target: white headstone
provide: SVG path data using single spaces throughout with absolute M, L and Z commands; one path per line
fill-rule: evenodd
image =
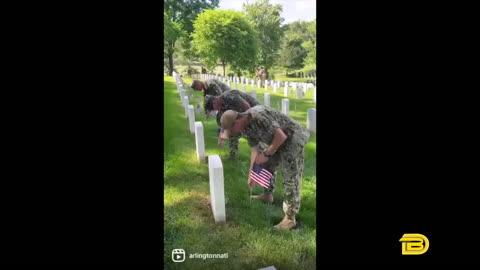
M 245 84 L 248 84 L 248 78 L 245 78 Z
M 277 91 L 277 86 L 276 82 L 273 86 L 273 92 L 276 93 Z
M 316 133 L 316 108 L 308 108 L 307 115 L 307 130 Z
M 213 213 L 214 218 L 216 223 L 222 222 L 226 222 L 225 204 L 224 187 L 224 181 L 223 168 L 221 160 L 218 155 L 208 155 L 209 177 L 211 205 Z
M 301 89 L 297 89 L 297 99 L 301 99 L 302 97 L 302 90 Z
M 265 93 L 264 96 L 264 106 L 270 107 L 270 93 Z
M 254 79 L 251 79 L 251 87 L 255 86 L 254 85 Z
M 305 82 L 303 85 L 303 93 L 306 93 L 307 89 L 307 85 Z
M 269 83 L 267 79 L 265 82 L 265 90 L 268 90 L 268 87 Z
M 195 133 L 194 127 L 195 119 L 195 113 L 194 106 L 192 105 L 188 105 L 188 119 L 189 123 L 190 133 L 193 134 Z
M 251 93 L 251 96 L 256 99 L 257 95 L 256 97 L 256 91 L 254 88 Z
M 188 100 L 188 96 L 184 96 L 183 101 L 183 103 L 185 111 L 185 116 L 188 117 L 188 106 L 189 102 Z
M 179 91 L 179 95 L 181 99 L 182 104 L 184 107 L 184 100 L 183 102 L 184 92 L 182 88 L 180 88 Z
M 285 115 L 289 115 L 289 99 L 282 99 L 282 113 L 287 114 Z
M 196 149 L 198 161 L 203 162 L 205 162 L 205 152 L 204 135 L 203 126 L 202 122 L 195 122 L 195 126 L 194 124 L 195 129 L 195 133 Z
M 313 90 L 313 103 L 316 104 L 316 86 Z
M 235 85 L 235 90 L 239 90 L 238 86 L 238 82 L 236 82 Z
M 261 81 L 259 79 L 257 82 L 257 86 L 260 90 L 261 85 Z
M 273 266 L 267 266 L 269 267 L 258 269 L 259 270 L 278 270 Z
M 286 83 L 284 89 L 284 96 L 287 97 L 288 95 L 288 83 Z

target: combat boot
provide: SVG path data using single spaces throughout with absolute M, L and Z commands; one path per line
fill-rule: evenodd
M 281 230 L 289 230 L 295 227 L 296 226 L 296 222 L 295 217 L 291 217 L 285 216 L 283 220 L 278 224 L 274 226 L 274 229 Z
M 258 200 L 268 204 L 272 204 L 274 199 L 273 196 L 273 194 L 269 192 L 265 192 L 260 195 L 256 196 L 251 196 L 251 199 Z

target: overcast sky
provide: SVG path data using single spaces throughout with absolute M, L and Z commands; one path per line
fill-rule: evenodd
M 285 19 L 284 24 L 292 22 L 297 20 L 310 21 L 316 19 L 316 0 L 270 0 L 270 4 L 278 4 L 282 5 L 283 10 L 281 16 Z M 256 0 L 220 0 L 219 5 L 219 9 L 233 9 L 238 11 L 242 11 L 242 4 L 247 2 L 251 4 Z

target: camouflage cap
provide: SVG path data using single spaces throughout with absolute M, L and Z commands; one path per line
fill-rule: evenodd
M 193 80 L 191 85 L 189 86 L 192 88 L 194 88 L 195 84 L 201 81 L 197 80 Z
M 228 110 L 224 112 L 220 120 L 222 128 L 224 129 L 224 132 L 223 132 L 226 138 L 229 138 L 231 134 L 231 128 L 233 127 L 238 114 L 238 112 L 232 110 Z
M 213 105 L 213 103 L 216 97 L 211 95 L 205 95 L 204 100 L 204 108 L 206 113 L 207 113 L 214 110 Z

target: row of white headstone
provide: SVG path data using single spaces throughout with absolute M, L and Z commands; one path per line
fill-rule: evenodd
M 308 88 L 307 84 L 305 84 L 299 85 L 302 87 L 298 87 L 298 85 L 294 84 L 291 86 L 293 91 L 295 88 L 297 92 L 296 98 L 298 99 L 302 99 L 305 93 L 307 92 Z M 233 88 L 232 86 L 232 82 L 228 80 L 227 84 L 230 88 L 235 90 L 240 90 L 238 83 L 235 83 L 235 87 Z M 289 85 L 285 84 L 283 93 L 285 97 L 288 97 L 289 93 Z M 276 93 L 279 88 L 280 88 L 279 83 L 274 83 L 273 86 L 273 92 Z M 313 103 L 316 103 L 316 89 L 317 88 L 313 87 Z M 247 84 L 243 84 L 243 92 L 246 92 L 246 88 Z M 269 90 L 266 83 L 266 87 L 265 90 L 267 91 Z M 260 83 L 259 81 L 257 87 L 260 88 Z
M 191 133 L 195 133 L 194 110 L 193 105 L 189 105 L 191 106 L 190 111 L 188 107 L 189 102 L 188 100 L 188 96 L 184 96 L 181 86 L 182 84 L 180 80 L 179 86 L 180 84 L 179 92 L 182 99 L 183 96 L 182 102 L 185 109 L 185 114 L 189 119 L 189 125 Z M 307 129 L 312 132 L 316 132 L 316 108 L 308 108 L 307 113 Z M 286 98 L 282 100 L 281 112 L 289 116 L 290 109 L 289 107 L 290 101 Z M 270 107 L 271 107 L 270 100 L 270 93 L 264 93 L 264 105 Z M 257 94 L 254 88 L 250 94 L 253 98 L 257 99 Z M 244 86 L 243 92 L 247 93 L 246 92 L 246 88 Z M 314 99 L 315 101 L 316 91 L 314 91 Z M 287 87 L 285 91 L 287 93 Z
M 224 186 L 223 165 L 219 155 L 208 155 L 209 179 L 211 206 L 215 222 L 216 223 L 224 223 L 226 220 L 225 201 Z M 199 162 L 206 162 L 205 154 L 204 131 L 202 122 L 195 122 L 195 117 L 194 106 L 189 104 L 188 97 L 183 95 L 183 83 L 180 77 L 176 73 L 174 75 L 179 93 L 182 98 L 182 104 L 185 109 L 189 124 L 190 133 L 195 134 L 197 158 Z
M 313 94 L 314 92 L 313 102 L 316 103 L 316 87 L 311 83 L 286 82 L 270 80 L 265 80 L 265 90 L 269 90 L 269 85 L 273 88 L 273 92 L 276 93 L 279 88 L 280 90 L 281 85 L 284 85 L 284 96 L 287 97 L 289 92 L 289 87 L 297 91 L 296 99 L 301 99 L 309 88 L 314 88 Z M 225 78 L 224 77 L 210 74 L 197 74 L 193 76 L 198 79 L 204 79 L 202 80 L 212 79 L 216 79 L 220 80 L 228 85 L 231 89 L 240 90 L 239 84 L 243 84 L 244 90 L 250 81 L 252 88 L 255 82 L 257 83 L 257 87 L 260 88 L 261 86 L 261 80 L 250 79 L 243 77 L 232 77 L 232 76 Z M 235 88 L 231 88 L 233 87 L 232 83 L 235 83 Z
M 243 76 L 238 77 L 236 76 L 230 76 L 226 77 L 212 74 L 193 74 L 192 77 L 196 79 L 205 79 L 203 80 L 210 79 L 216 79 L 221 80 L 226 78 L 226 79 L 237 82 L 244 82 L 242 81 L 247 80 L 249 79 Z M 304 76 L 300 78 L 305 78 L 309 79 L 316 80 L 316 77 L 314 76 Z M 274 81 L 272 80 L 271 80 L 272 82 Z
M 189 105 L 188 96 L 184 95 L 184 91 L 182 87 L 183 83 L 180 77 L 175 73 L 175 78 L 177 82 L 177 85 L 182 103 L 185 109 L 185 115 L 189 120 L 189 126 L 191 134 L 195 133 L 196 127 L 196 123 L 202 123 L 200 122 L 195 122 L 195 116 L 194 109 L 193 105 Z M 307 130 L 312 132 L 316 132 L 316 108 L 308 108 L 307 113 Z M 290 108 L 290 103 L 289 99 L 285 98 L 282 101 L 281 112 L 289 116 Z M 264 93 L 264 106 L 271 107 L 270 100 L 270 93 Z M 257 99 L 256 89 L 253 89 L 250 94 L 253 98 Z M 204 145 L 202 141 L 201 145 L 203 146 L 201 150 L 203 154 L 199 159 L 205 159 L 204 152 L 205 154 Z M 314 91 L 314 104 L 316 100 L 316 91 Z M 246 93 L 246 88 L 244 87 L 242 91 Z M 288 93 L 287 87 L 285 87 L 285 92 Z M 197 150 L 197 155 L 199 155 L 198 152 Z M 203 138 L 203 133 L 201 137 Z M 203 125 L 201 128 L 203 129 Z

